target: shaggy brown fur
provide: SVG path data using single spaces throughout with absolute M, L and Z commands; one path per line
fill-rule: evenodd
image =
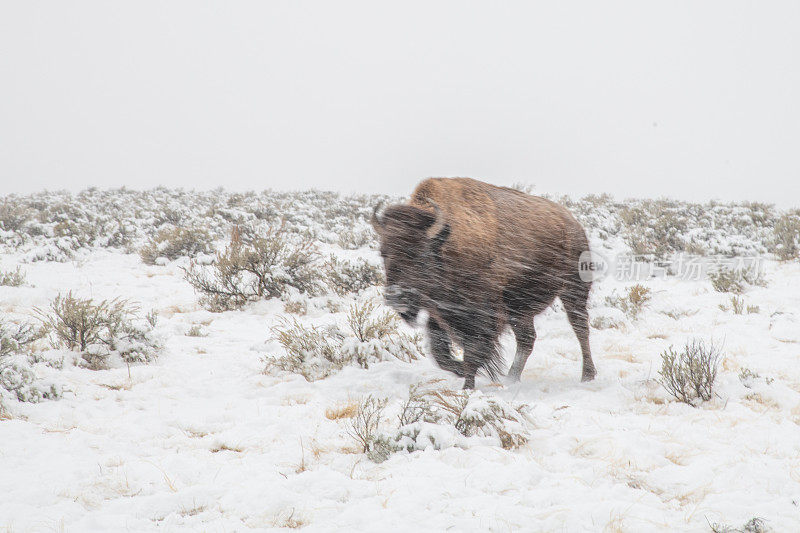
M 593 379 L 595 372 L 589 348 L 586 305 L 590 284 L 581 280 L 578 274 L 579 256 L 589 248 L 584 230 L 566 209 L 548 200 L 503 187 L 498 187 L 468 178 L 431 178 L 419 183 L 408 203 L 387 208 L 382 218 L 373 220 L 381 239 L 381 250 L 387 273 L 387 302 L 397 308 L 410 323 L 423 308 L 429 312 L 428 330 L 433 354 L 441 367 L 466 377 L 465 387 L 473 387 L 476 369 L 484 368 L 493 378 L 500 366 L 497 338 L 510 325 L 517 339 L 517 354 L 509 375 L 518 380 L 536 338 L 532 319 L 560 296 L 580 343 L 583 354 L 583 380 Z M 461 345 L 465 353 L 464 362 L 454 360 L 450 352 L 451 340 Z

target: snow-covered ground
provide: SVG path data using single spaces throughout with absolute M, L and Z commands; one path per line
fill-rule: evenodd
M 128 298 L 160 313 L 156 331 L 164 340 L 164 349 L 155 363 L 95 371 L 73 363 L 75 354 L 62 349 L 63 369 L 37 363 L 37 377 L 63 387 L 61 399 L 28 404 L 4 397 L 7 414 L 0 424 L 0 526 L 10 531 L 242 531 L 301 526 L 310 530 L 379 531 L 506 530 L 555 531 L 709 531 L 714 523 L 740 528 L 755 516 L 775 531 L 800 531 L 800 262 L 764 261 L 767 287 L 751 286 L 742 297 L 758 311 L 738 315 L 719 306 L 729 305 L 731 295 L 714 291 L 708 279 L 654 278 L 640 282 L 653 293 L 638 319 L 624 318 L 606 304 L 606 297 L 632 284 L 608 278 L 595 284 L 589 317 L 615 316 L 618 325 L 590 331 L 598 379 L 580 384 L 580 349 L 558 303 L 536 319 L 538 338 L 520 384 L 497 384 L 479 376 L 477 387 L 484 395 L 528 406 L 528 443 L 510 451 L 488 440 L 466 445 L 397 453 L 377 464 L 360 451 L 346 429 L 349 419 L 329 416 L 331 411 L 369 396 L 389 399 L 385 423 L 395 416 L 411 384 L 443 378 L 439 386 L 458 391 L 463 381 L 440 370 L 427 358 L 412 362 L 390 359 L 364 367 L 348 366 L 329 377 L 311 382 L 291 372 L 265 371 L 264 359 L 282 352 L 270 331 L 288 313 L 280 299 L 252 302 L 240 310 L 213 313 L 203 309 L 181 270 L 187 259 L 146 266 L 138 255 L 97 247 L 64 262 L 21 262 L 30 252 L 10 250 L 0 257 L 0 271 L 21 267 L 28 281 L 21 287 L 0 287 L 0 313 L 13 322 L 46 307 L 59 292 L 97 299 Z M 714 399 L 695 407 L 674 401 L 657 381 L 662 351 L 696 337 L 717 342 L 723 353 Z M 297 318 L 306 324 L 342 323 L 344 315 L 310 297 L 308 314 Z M 377 261 L 377 252 L 367 247 L 347 251 L 330 246 L 336 253 Z M 502 338 L 507 360 L 513 356 L 514 340 L 510 334 Z M 185 335 L 196 324 L 204 336 Z M 354 297 L 327 297 L 348 304 Z

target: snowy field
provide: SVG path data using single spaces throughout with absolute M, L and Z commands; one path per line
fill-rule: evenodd
M 9 346 L 0 357 L 0 531 L 239 531 L 302 528 L 314 531 L 800 531 L 800 261 L 778 259 L 790 244 L 774 228 L 797 224 L 798 213 L 779 213 L 768 206 L 635 201 L 619 203 L 604 197 L 573 201 L 562 199 L 586 227 L 594 249 L 607 255 L 652 252 L 648 267 L 678 252 L 726 261 L 757 257 L 764 278 L 732 292 L 716 291 L 708 276 L 656 275 L 635 280 L 613 273 L 595 284 L 590 301 L 591 343 L 599 377 L 591 383 L 580 383 L 580 349 L 559 302 L 535 319 L 538 338 L 520 384 L 494 383 L 479 375 L 476 392 L 461 396 L 462 380 L 440 370 L 418 350 L 426 344 L 408 327 L 392 322 L 388 335 L 362 338 L 348 328 L 353 306 L 381 300 L 379 286 L 337 284 L 334 276 L 375 281 L 366 265 L 380 265 L 368 220 L 377 197 L 345 198 L 323 193 L 193 193 L 161 189 L 147 192 L 90 190 L 80 194 L 53 193 L 1 199 L 0 272 L 18 272 L 25 279 L 0 287 L 0 315 L 8 332 L 26 324 L 38 330 L 59 293 L 98 302 L 120 298 L 138 305 L 135 344 L 67 348 L 52 328 L 23 345 Z M 232 230 L 245 242 L 282 224 L 292 246 L 310 240 L 314 248 L 306 280 L 295 280 L 282 262 L 270 285 L 284 288 L 276 298 L 264 295 L 222 307 L 195 291 L 185 272 L 212 272 L 215 252 L 230 251 Z M 673 398 L 659 382 L 663 352 L 695 338 L 717 345 L 722 353 L 712 399 L 689 405 Z M 398 421 L 412 385 L 467 403 L 479 420 L 492 405 L 509 416 L 470 429 L 447 420 L 419 420 L 402 428 Z M 292 361 L 278 333 L 291 331 L 293 323 L 326 337 L 342 359 Z M 367 453 L 352 433 L 359 407 L 368 397 L 386 402 L 376 430 L 391 444 L 384 453 Z M 206 232 L 195 243 L 168 251 L 164 231 L 192 227 Z M 618 302 L 635 283 L 650 291 L 638 310 Z M 502 337 L 506 360 L 513 358 L 514 337 Z M 364 269 L 343 270 L 342 264 L 360 264 Z M 386 309 L 374 308 L 377 321 Z

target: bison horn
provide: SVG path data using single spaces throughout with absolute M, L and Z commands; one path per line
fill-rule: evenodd
M 378 214 L 379 211 L 383 205 L 383 202 L 379 202 L 375 207 L 372 214 L 371 223 L 376 232 L 380 233 L 383 226 L 383 222 L 380 218 Z
M 428 197 L 427 202 L 433 207 L 436 214 L 436 217 L 432 225 L 428 228 L 427 233 L 428 237 L 432 239 L 437 237 L 446 229 L 446 224 L 445 217 L 441 209 L 436 202 L 429 198 Z

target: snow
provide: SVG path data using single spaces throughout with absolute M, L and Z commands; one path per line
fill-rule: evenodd
M 70 363 L 73 355 L 61 349 L 63 369 L 36 364 L 41 380 L 58 382 L 64 390 L 61 400 L 26 403 L 2 396 L 10 417 L 0 423 L 0 527 L 15 531 L 62 529 L 68 531 L 240 531 L 302 526 L 312 531 L 479 530 L 594 531 L 708 531 L 710 522 L 739 526 L 758 516 L 777 532 L 800 529 L 800 264 L 765 261 L 768 287 L 751 287 L 743 296 L 748 304 L 759 305 L 759 313 L 736 315 L 720 308 L 731 296 L 715 292 L 707 279 L 653 278 L 642 282 L 653 294 L 638 319 L 632 320 L 605 305 L 605 297 L 631 284 L 608 277 L 594 287 L 589 318 L 607 314 L 618 326 L 592 329 L 590 337 L 599 377 L 591 383 L 580 383 L 580 349 L 559 305 L 536 318 L 537 342 L 519 384 L 493 383 L 480 376 L 476 384 L 483 398 L 472 406 L 476 410 L 490 398 L 529 406 L 526 417 L 528 443 L 507 451 L 491 438 L 463 436 L 441 425 L 422 423 L 424 436 L 444 445 L 395 453 L 379 464 L 368 459 L 346 433 L 347 419 L 327 419 L 325 410 L 370 396 L 389 399 L 388 423 L 408 396 L 409 385 L 439 378 L 441 386 L 458 391 L 464 381 L 440 370 L 428 359 L 406 362 L 389 357 L 363 368 L 354 365 L 312 383 L 290 372 L 264 372 L 264 358 L 281 354 L 270 332 L 287 315 L 282 300 L 256 301 L 239 310 L 214 314 L 202 308 L 182 272 L 186 259 L 144 266 L 138 255 L 107 248 L 91 248 L 62 262 L 33 261 L 41 249 L 9 250 L 0 256 L 0 270 L 23 266 L 27 286 L 0 288 L 0 311 L 16 321 L 47 305 L 58 293 L 72 290 L 83 298 L 129 298 L 160 314 L 157 330 L 166 346 L 156 362 L 94 371 Z M 662 351 L 694 337 L 720 342 L 724 355 L 714 399 L 695 408 L 674 401 L 656 381 Z M 328 296 L 310 299 L 305 324 L 343 323 L 343 312 L 332 314 L 320 301 L 334 299 L 345 312 L 353 297 Z M 324 251 L 376 261 L 374 249 L 345 250 L 329 243 Z M 514 356 L 514 338 L 509 334 L 501 338 L 508 363 Z M 200 325 L 204 336 L 186 336 L 192 325 Z M 739 379 L 744 368 L 754 375 Z

